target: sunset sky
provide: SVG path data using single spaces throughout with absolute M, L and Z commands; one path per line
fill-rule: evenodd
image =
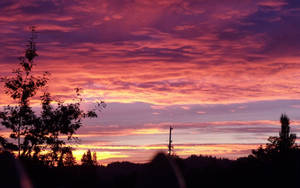
M 277 136 L 280 129 L 279 120 L 281 113 L 285 113 L 291 118 L 291 131 L 300 135 L 300 0 L 156 0 L 92 0 L 88 1 L 76 0 L 0 0 L 0 76 L 7 76 L 18 64 L 17 56 L 23 55 L 27 40 L 30 35 L 29 26 L 35 25 L 38 31 L 37 46 L 39 57 L 35 60 L 37 73 L 44 71 L 51 72 L 48 90 L 58 99 L 67 101 L 74 97 L 74 88 L 83 88 L 84 109 L 92 108 L 95 101 L 104 100 L 108 106 L 99 115 L 98 119 L 84 120 L 84 126 L 76 133 L 81 141 L 73 146 L 78 150 L 74 152 L 78 159 L 88 149 L 96 151 L 101 164 L 117 161 L 147 162 L 158 151 L 167 151 L 169 125 L 173 127 L 174 151 L 178 156 L 186 157 L 192 154 L 234 158 L 247 155 L 260 144 L 266 143 L 269 136 Z M 0 105 L 4 106 L 11 102 L 4 92 L 1 84 L 0 97 Z M 1 128 L 0 135 L 8 135 L 5 129 Z M 38 110 L 39 103 L 33 101 L 32 105 Z

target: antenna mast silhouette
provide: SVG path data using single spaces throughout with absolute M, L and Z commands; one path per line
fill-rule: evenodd
M 168 153 L 169 156 L 173 155 L 172 154 L 173 147 L 172 144 L 172 131 L 173 127 L 171 126 L 170 125 L 169 138 Z

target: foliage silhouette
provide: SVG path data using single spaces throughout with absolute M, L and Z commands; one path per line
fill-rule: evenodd
M 185 159 L 177 158 L 169 158 L 159 154 L 150 163 L 140 164 L 136 164 L 128 162 L 116 162 L 103 166 L 98 166 L 88 167 L 79 165 L 71 166 L 61 166 L 53 167 L 40 165 L 40 166 L 25 165 L 26 169 L 33 183 L 34 187 L 41 187 L 45 188 L 62 187 L 70 188 L 79 187 L 97 187 L 116 188 L 120 187 L 124 188 L 165 187 L 179 187 L 178 176 L 174 170 L 174 164 L 181 175 L 181 180 L 185 182 L 187 188 L 209 187 L 214 188 L 225 187 L 243 187 L 247 184 L 247 187 L 278 187 L 282 184 L 284 185 L 280 187 L 290 187 L 288 186 L 298 187 L 299 165 L 295 161 L 284 163 L 289 166 L 294 166 L 298 167 L 287 171 L 283 171 L 279 168 L 277 163 L 270 164 L 270 163 L 257 160 L 252 157 L 246 157 L 235 160 L 221 159 L 214 157 L 193 155 Z M 3 166 L 1 171 L 10 175 L 14 173 L 12 168 Z M 297 159 L 299 162 L 299 154 Z
M 0 148 L 0 152 L 2 152 L 6 151 L 10 152 L 18 150 L 18 147 L 14 144 L 8 142 L 4 137 L 0 136 L 0 143 L 1 147 Z
M 76 165 L 77 163 L 75 157 L 73 155 L 72 151 L 69 151 L 69 153 L 68 151 L 63 159 L 63 166 L 72 167 Z
M 32 70 L 34 63 L 34 58 L 38 56 L 36 52 L 36 48 L 34 40 L 35 38 L 35 30 L 32 26 L 32 34 L 29 40 L 26 51 L 24 56 L 19 57 L 19 68 L 13 71 L 14 77 L 5 77 L 1 78 L 1 81 L 4 82 L 5 92 L 7 94 L 16 101 L 17 105 L 13 106 L 8 105 L 0 113 L 1 124 L 7 128 L 11 130 L 10 138 L 17 139 L 18 156 L 28 156 L 33 152 L 36 154 L 40 152 L 40 148 L 39 146 L 42 142 L 35 133 L 38 126 L 38 119 L 31 107 L 29 103 L 31 98 L 35 96 L 38 90 L 46 86 L 48 79 L 49 72 L 44 72 L 42 76 L 34 76 Z M 21 137 L 24 138 L 21 144 Z
M 96 166 L 98 165 L 97 159 L 96 152 L 92 153 L 94 154 L 92 155 L 90 150 L 87 151 L 87 152 L 83 154 L 81 159 L 82 165 L 83 166 L 87 167 Z
M 76 97 L 73 103 L 69 103 L 59 102 L 55 105 L 50 93 L 46 90 L 49 77 L 49 73 L 45 72 L 40 76 L 35 76 L 33 71 L 34 65 L 34 59 L 38 56 L 35 41 L 36 35 L 35 28 L 32 26 L 31 31 L 32 34 L 28 42 L 27 48 L 25 51 L 25 55 L 19 58 L 19 68 L 13 72 L 14 76 L 1 78 L 1 81 L 4 82 L 5 92 L 18 104 L 5 106 L 0 115 L 1 125 L 11 130 L 10 138 L 14 141 L 5 140 L 1 136 L 0 141 L 3 150 L 18 150 L 18 157 L 22 158 L 40 160 L 44 161 L 48 165 L 54 166 L 57 165 L 63 165 L 63 159 L 65 155 L 71 152 L 71 148 L 65 146 L 67 141 L 78 140 L 73 135 L 82 125 L 82 120 L 86 118 L 93 118 L 97 117 L 97 111 L 105 107 L 105 103 L 102 101 L 93 109 L 85 112 L 81 108 L 82 99 L 80 95 L 80 89 L 76 88 Z M 35 113 L 30 105 L 31 99 L 37 95 L 43 88 L 44 91 L 41 97 L 42 109 L 40 114 Z M 50 151 L 45 154 L 41 154 L 41 150 Z M 61 139 L 61 135 L 66 135 L 67 139 Z
M 281 130 L 278 137 L 274 136 L 269 137 L 268 139 L 269 143 L 267 143 L 265 148 L 264 149 L 261 145 L 258 149 L 252 151 L 252 157 L 263 160 L 274 159 L 281 156 L 282 157 L 289 155 L 290 153 L 298 151 L 299 149 L 296 143 L 295 142 L 296 138 L 296 134 L 291 134 L 290 131 L 290 121 L 287 115 L 283 114 L 282 114 L 280 118 L 281 126 Z
M 97 156 L 96 152 L 93 152 L 93 154 L 92 158 L 93 164 L 97 166 L 98 165 Z

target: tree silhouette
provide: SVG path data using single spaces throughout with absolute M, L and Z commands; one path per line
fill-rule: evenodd
M 38 56 L 36 52 L 36 46 L 34 41 L 35 37 L 35 28 L 31 27 L 32 34 L 28 42 L 27 48 L 24 56 L 19 57 L 19 67 L 13 72 L 14 76 L 9 78 L 7 77 L 1 78 L 1 81 L 4 82 L 5 92 L 7 94 L 18 103 L 14 106 L 7 105 L 0 114 L 1 124 L 12 131 L 10 135 L 11 139 L 17 139 L 18 156 L 20 156 L 22 151 L 23 156 L 31 154 L 33 151 L 37 154 L 40 150 L 40 146 L 39 148 L 38 145 L 42 144 L 42 141 L 36 137 L 35 133 L 38 119 L 29 104 L 31 98 L 36 95 L 37 91 L 46 86 L 48 79 L 49 72 L 44 72 L 42 76 L 33 76 L 32 69 L 34 65 L 34 58 Z M 22 144 L 21 141 L 21 136 L 22 138 Z
M 76 161 L 73 155 L 72 151 L 71 151 L 67 153 L 66 154 L 64 158 L 63 165 L 66 166 L 70 166 L 68 167 L 75 166 L 76 165 Z
M 264 149 L 261 145 L 257 150 L 252 150 L 252 153 L 254 157 L 261 159 L 266 159 L 274 157 L 274 155 L 285 155 L 290 152 L 293 151 L 298 148 L 297 144 L 295 142 L 296 138 L 296 134 L 291 134 L 290 131 L 290 121 L 287 115 L 283 114 L 282 114 L 280 118 L 281 126 L 281 130 L 278 137 L 276 136 L 272 136 L 268 138 L 269 143 L 267 143 L 265 148 Z
M 87 151 L 87 152 L 83 154 L 81 159 L 82 165 L 83 166 L 97 166 L 98 163 L 97 160 L 96 152 L 93 153 L 93 157 L 90 150 Z
M 34 40 L 36 36 L 35 28 L 33 26 L 31 29 L 32 34 L 28 42 L 27 48 L 25 51 L 25 55 L 19 58 L 19 68 L 13 72 L 14 76 L 1 78 L 1 81 L 4 82 L 5 92 L 7 94 L 16 101 L 17 105 L 9 105 L 5 107 L 3 111 L 0 111 L 0 115 L 1 125 L 2 125 L 11 130 L 10 138 L 16 141 L 9 142 L 1 137 L 0 142 L 4 149 L 7 148 L 15 150 L 18 150 L 18 158 L 40 159 L 45 161 L 51 165 L 57 165 L 62 162 L 64 155 L 70 152 L 71 148 L 65 147 L 66 141 L 77 140 L 73 135 L 82 125 L 82 120 L 86 118 L 92 118 L 97 117 L 96 111 L 105 107 L 105 103 L 102 101 L 98 103 L 95 109 L 86 112 L 82 110 L 80 106 L 82 101 L 80 94 L 80 89 L 76 88 L 76 95 L 75 102 L 66 104 L 63 102 L 57 102 L 57 105 L 53 105 L 53 100 L 50 93 L 45 91 L 41 97 L 42 109 L 40 115 L 37 115 L 32 109 L 30 105 L 31 99 L 36 96 L 38 91 L 47 87 L 49 73 L 45 72 L 40 76 L 33 75 L 34 60 L 38 55 L 36 51 L 36 45 Z M 51 151 L 46 154 L 41 155 L 42 150 Z M 66 135 L 68 138 L 64 140 L 59 136 Z
M 93 158 L 92 156 L 93 163 L 96 167 L 98 165 L 97 156 L 96 152 L 93 152 Z
M 0 150 L 2 152 L 7 151 L 9 152 L 18 150 L 18 147 L 14 144 L 9 143 L 4 137 L 0 136 L 0 147 L 1 145 Z

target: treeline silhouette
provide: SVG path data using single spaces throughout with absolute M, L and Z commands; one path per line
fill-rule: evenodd
M 71 157 L 69 161 L 69 165 L 51 166 L 33 159 L 26 159 L 22 158 L 18 159 L 11 153 L 4 151 L 0 152 L 1 182 L 2 187 L 25 187 L 21 184 L 28 184 L 32 187 L 64 187 L 68 188 L 75 187 L 106 187 L 110 188 L 125 187 L 150 187 L 158 188 L 163 187 L 193 188 L 204 187 L 287 187 L 299 187 L 300 169 L 300 150 L 295 141 L 296 135 L 290 133 L 289 119 L 284 113 L 281 117 L 281 130 L 278 137 L 270 137 L 267 144 L 256 149 L 247 157 L 240 158 L 233 160 L 209 156 L 193 155 L 185 159 L 175 156 L 168 156 L 160 152 L 151 162 L 143 164 L 136 164 L 129 162 L 114 162 L 104 166 L 98 165 L 95 153 L 93 155 L 89 150 L 83 155 L 81 160 L 82 164 L 75 164 L 75 160 Z

